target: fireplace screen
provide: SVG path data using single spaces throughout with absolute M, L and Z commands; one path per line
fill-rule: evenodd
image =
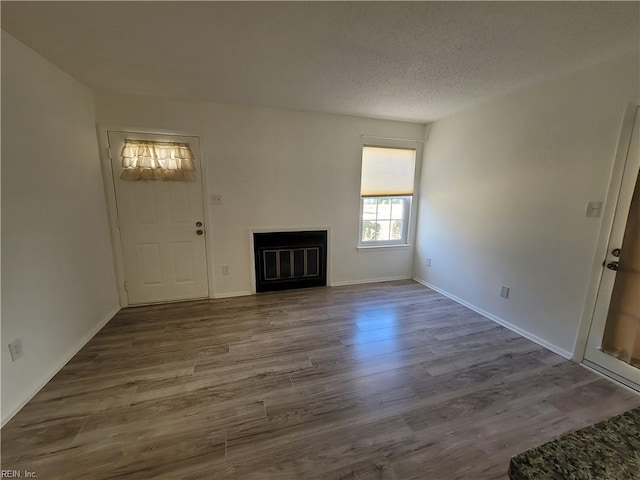
M 264 280 L 278 280 L 296 278 L 304 278 L 318 276 L 320 271 L 319 265 L 320 253 L 320 247 L 308 247 L 304 248 L 292 249 L 263 250 L 264 276 Z

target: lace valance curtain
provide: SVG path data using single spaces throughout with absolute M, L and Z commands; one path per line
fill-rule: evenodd
M 195 165 L 192 151 L 187 143 L 146 141 L 132 140 L 126 139 L 121 154 L 123 171 L 120 178 L 129 181 L 155 180 L 164 181 L 195 181 Z

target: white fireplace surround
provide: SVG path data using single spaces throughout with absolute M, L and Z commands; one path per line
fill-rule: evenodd
M 254 233 L 270 233 L 287 232 L 310 231 L 327 231 L 327 250 L 326 254 L 327 258 L 327 286 L 335 286 L 331 279 L 331 261 L 332 243 L 331 227 L 325 226 L 300 226 L 298 227 L 283 227 L 255 228 L 249 229 L 249 253 L 252 260 L 250 263 L 251 287 L 251 293 L 256 295 L 255 257 L 254 252 L 255 248 L 254 241 Z

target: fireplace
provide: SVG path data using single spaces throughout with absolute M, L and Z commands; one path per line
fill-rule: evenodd
M 310 287 L 326 286 L 327 282 L 326 266 L 327 262 L 327 231 L 322 229 L 317 231 L 296 231 L 257 233 L 253 233 L 254 245 L 256 284 L 256 292 L 263 292 Z

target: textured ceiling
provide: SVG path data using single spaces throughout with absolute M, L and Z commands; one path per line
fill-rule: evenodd
M 90 87 L 96 90 L 176 97 L 428 122 L 517 89 L 640 48 L 640 2 L 219 2 L 2 2 L 2 28 Z

